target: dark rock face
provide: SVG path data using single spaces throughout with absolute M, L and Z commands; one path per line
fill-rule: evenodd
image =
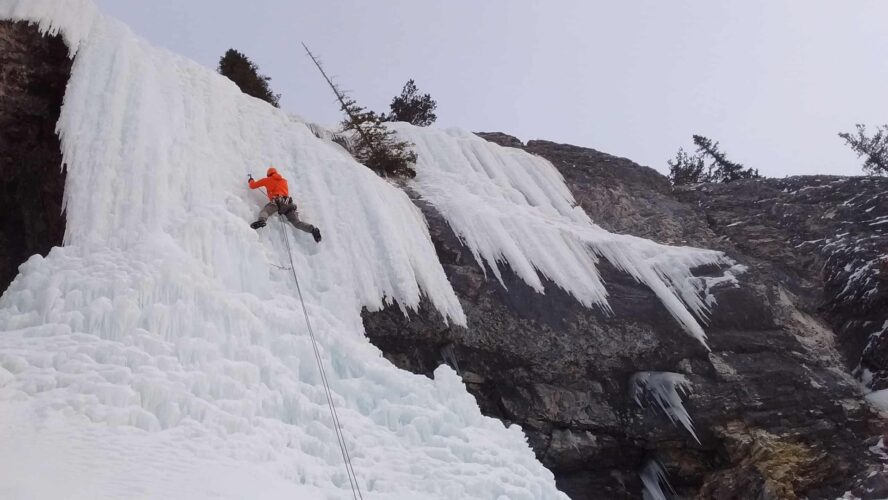
M 641 498 L 642 487 L 638 474 L 649 460 L 659 460 L 669 473 L 671 485 L 681 497 L 714 498 L 836 498 L 852 488 L 863 492 L 882 476 L 879 451 L 875 447 L 884 425 L 861 400 L 856 382 L 836 349 L 828 315 L 816 306 L 815 290 L 825 290 L 814 263 L 790 273 L 791 263 L 783 263 L 785 244 L 749 244 L 761 253 L 753 253 L 723 231 L 730 210 L 746 209 L 743 203 L 725 211 L 723 225 L 714 223 L 705 202 L 689 198 L 713 196 L 703 189 L 676 197 L 662 175 L 623 159 L 587 149 L 533 140 L 523 147 L 550 160 L 562 173 L 577 200 L 596 222 L 612 231 L 635 234 L 666 243 L 722 249 L 750 269 L 740 277 L 739 288 L 725 282 L 711 290 L 718 303 L 708 329 L 711 352 L 682 331 L 649 289 L 604 264 L 600 270 L 609 290 L 613 316 L 583 307 L 555 286 L 547 286 L 545 296 L 536 293 L 506 269 L 503 275 L 507 291 L 494 278 L 486 279 L 482 270 L 436 210 L 417 200 L 427 219 L 438 254 L 468 316 L 468 329 L 444 326 L 428 305 L 406 319 L 397 307 L 363 314 L 367 334 L 394 364 L 419 373 L 429 374 L 446 361 L 459 372 L 485 414 L 521 425 L 540 460 L 553 471 L 560 488 L 574 499 Z M 642 408 L 633 397 L 633 375 L 642 371 L 675 372 L 687 377 L 691 393 L 682 399 L 693 421 L 699 444 L 684 427 L 674 425 L 648 397 L 641 397 Z M 521 143 L 503 134 L 478 134 L 511 147 Z M 698 269 L 700 275 L 721 275 L 722 269 Z
M 513 136 L 499 132 L 476 132 L 475 134 L 489 141 L 505 147 L 524 148 L 524 144 L 517 138 Z
M 62 198 L 65 179 L 59 140 L 55 132 L 66 85 L 70 75 L 71 65 L 67 47 L 59 36 L 43 37 L 34 26 L 23 23 L 0 22 L 0 195 L 0 292 L 4 291 L 17 273 L 18 266 L 34 254 L 46 254 L 54 246 L 61 244 L 65 226 L 62 210 Z
M 888 388 L 888 298 L 888 177 L 845 177 L 815 176 L 707 185 L 678 191 L 679 198 L 699 206 L 713 229 L 725 237 L 743 253 L 772 264 L 775 272 L 784 276 L 783 282 L 801 299 L 800 307 L 826 319 L 835 332 L 837 346 L 849 367 L 853 368 L 859 363 L 859 371 L 868 370 L 872 377 L 872 388 L 880 389 Z

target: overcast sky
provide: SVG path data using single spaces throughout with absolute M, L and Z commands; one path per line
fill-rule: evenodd
M 888 1 L 758 0 L 593 1 L 525 0 L 297 0 L 97 0 L 104 11 L 121 19 L 149 40 L 215 69 L 220 56 L 232 46 L 248 55 L 271 80 L 273 90 L 282 94 L 282 107 L 315 122 L 333 124 L 341 117 L 332 95 L 299 44 L 305 42 L 361 104 L 383 112 L 409 77 L 438 101 L 438 127 L 456 126 L 474 131 L 504 131 L 525 140 L 540 138 L 590 147 L 629 158 L 662 171 L 679 146 L 691 148 L 691 134 L 698 133 L 719 141 L 729 157 L 771 176 L 823 173 L 858 175 L 860 162 L 836 135 L 860 122 L 873 126 L 888 122 Z

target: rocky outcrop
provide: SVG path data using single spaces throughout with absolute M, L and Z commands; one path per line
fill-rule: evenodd
M 55 129 L 71 67 L 68 50 L 60 36 L 43 37 L 36 27 L 23 23 L 0 22 L 0 195 L 0 294 L 17 274 L 18 266 L 34 254 L 46 254 L 54 246 L 61 245 L 65 224 L 62 208 L 64 181 L 60 145 Z
M 826 289 L 813 262 L 794 271 L 780 260 L 785 244 L 740 246 L 726 230 L 729 209 L 717 217 L 703 199 L 714 195 L 702 188 L 677 198 L 664 178 L 654 171 L 597 151 L 542 141 L 521 142 L 502 134 L 483 134 L 487 139 L 547 157 L 559 169 L 581 206 L 601 225 L 612 231 L 633 234 L 663 242 L 721 249 L 748 268 L 735 282 L 713 280 L 712 294 L 717 302 L 708 331 L 711 352 L 683 332 L 649 290 L 606 264 L 600 268 L 609 290 L 613 315 L 585 308 L 551 283 L 541 296 L 505 269 L 505 288 L 486 274 L 434 209 L 417 200 L 426 216 L 439 256 L 468 316 L 468 329 L 445 327 L 426 306 L 406 319 L 397 307 L 363 314 L 367 335 L 394 364 L 427 375 L 444 361 L 456 368 L 486 414 L 521 425 L 540 460 L 554 472 L 560 488 L 575 499 L 641 498 L 640 472 L 652 459 L 661 462 L 669 474 L 671 486 L 679 496 L 705 498 L 835 498 L 854 488 L 868 499 L 883 481 L 880 447 L 882 421 L 862 402 L 857 385 L 837 347 L 830 317 L 818 303 L 815 291 Z M 684 405 L 693 421 L 695 436 L 671 421 L 637 382 L 639 372 L 669 372 L 688 381 Z M 725 269 L 697 269 L 700 279 L 724 274 Z
M 888 329 L 888 177 L 851 177 L 809 176 L 703 185 L 678 190 L 678 197 L 696 206 L 705 216 L 710 227 L 744 254 L 770 264 L 772 273 L 782 276 L 781 280 L 799 299 L 799 306 L 806 312 L 826 319 L 835 333 L 836 345 L 848 367 L 862 373 L 875 389 L 888 388 Z

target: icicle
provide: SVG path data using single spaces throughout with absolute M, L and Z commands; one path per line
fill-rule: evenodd
M 547 160 L 518 149 L 502 147 L 455 128 L 444 131 L 393 122 L 390 126 L 405 139 L 413 143 L 418 154 L 417 173 L 413 188 L 441 213 L 461 240 L 466 244 L 481 267 L 488 266 L 502 284 L 500 265 L 508 265 L 524 282 L 540 293 L 544 292 L 541 276 L 546 277 L 587 306 L 598 306 L 609 312 L 608 295 L 597 269 L 599 258 L 605 259 L 614 266 L 650 288 L 680 325 L 691 335 L 705 345 L 705 334 L 698 321 L 705 321 L 713 304 L 702 297 L 707 282 L 692 277 L 692 268 L 708 264 L 729 265 L 734 263 L 721 252 L 696 248 L 666 246 L 635 236 L 613 234 L 596 225 L 577 204 L 557 169 Z
M 452 343 L 449 343 L 440 349 L 441 354 L 443 362 L 449 366 L 455 371 L 459 374 L 461 373 L 459 366 L 458 360 Z
M 640 472 L 639 475 L 644 487 L 642 494 L 644 500 L 667 500 L 668 496 L 663 489 L 664 485 L 670 492 L 674 492 L 668 481 L 667 473 L 661 464 L 656 459 L 650 459 Z
M 692 420 L 684 406 L 679 392 L 687 393 L 691 383 L 684 375 L 670 372 L 638 372 L 631 377 L 630 384 L 633 398 L 639 406 L 643 407 L 646 396 L 654 400 L 674 425 L 678 420 L 698 443 L 701 443 L 695 432 Z

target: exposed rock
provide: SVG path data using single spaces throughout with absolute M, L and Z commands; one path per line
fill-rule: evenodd
M 881 456 L 868 450 L 884 428 L 881 420 L 861 401 L 858 386 L 836 348 L 828 317 L 819 313 L 815 291 L 823 289 L 815 265 L 786 270 L 779 259 L 768 260 L 772 252 L 785 257 L 784 244 L 741 246 L 720 233 L 722 226 L 709 220 L 704 202 L 685 203 L 676 198 L 663 175 L 625 160 L 588 149 L 531 140 L 524 149 L 547 158 L 561 171 L 578 202 L 596 222 L 610 230 L 644 236 L 661 242 L 721 249 L 750 268 L 735 286 L 725 281 L 710 291 L 718 302 L 708 329 L 711 352 L 683 332 L 650 290 L 605 264 L 601 265 L 614 315 L 583 307 L 549 282 L 544 295 L 537 294 L 507 269 L 502 270 L 506 289 L 486 275 L 439 214 L 418 199 L 443 265 L 468 315 L 468 329 L 445 327 L 425 305 L 408 320 L 397 307 L 363 315 L 368 337 L 397 365 L 428 376 L 443 361 L 458 369 L 485 414 L 521 425 L 540 460 L 555 473 L 559 486 L 574 499 L 640 498 L 642 487 L 637 473 L 652 458 L 658 459 L 670 473 L 670 482 L 680 496 L 704 498 L 836 498 L 881 469 Z M 639 407 L 630 393 L 630 379 L 640 370 L 684 373 L 692 387 L 684 401 L 701 442 L 670 421 L 657 406 Z M 509 136 L 478 134 L 511 145 Z M 721 274 L 719 269 L 698 269 L 700 275 Z
M 518 138 L 501 132 L 476 132 L 475 134 L 489 141 L 505 147 L 513 147 L 520 148 L 524 146 L 524 145 Z
M 819 316 L 827 321 L 835 332 L 835 338 L 829 331 L 814 342 L 836 342 L 850 369 L 858 365 L 872 373 L 872 386 L 877 389 L 888 388 L 888 336 L 883 335 L 888 327 L 888 177 L 866 177 L 808 176 L 694 186 L 677 192 L 680 198 L 698 206 L 713 230 L 727 238 L 738 250 L 771 266 L 770 270 L 797 299 L 802 314 Z
M 55 129 L 71 67 L 68 50 L 60 36 L 43 37 L 36 27 L 23 23 L 0 22 L 0 195 L 0 292 L 4 291 L 17 273 L 18 266 L 35 253 L 46 255 L 52 246 L 61 245 L 65 224 L 62 208 L 64 181 L 60 145 Z
M 667 179 L 651 168 L 640 166 L 630 160 L 617 157 L 591 149 L 539 140 L 531 140 L 525 149 L 552 161 L 564 177 L 576 200 L 597 224 L 612 232 L 630 234 L 672 245 L 684 245 L 722 249 L 711 244 L 718 238 L 708 229 L 705 220 L 695 215 L 693 207 L 674 199 Z

